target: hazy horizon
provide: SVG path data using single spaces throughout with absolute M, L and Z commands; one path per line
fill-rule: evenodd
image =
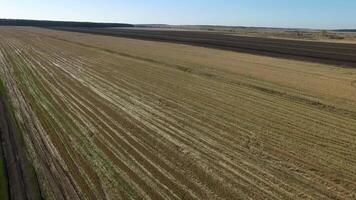
M 245 0 L 227 0 L 223 3 L 212 0 L 199 0 L 192 2 L 187 0 L 175 1 L 152 0 L 146 1 L 140 0 L 136 0 L 128 2 L 120 0 L 116 1 L 112 0 L 107 0 L 101 1 L 97 0 L 89 1 L 79 0 L 75 1 L 65 0 L 60 1 L 50 0 L 45 3 L 39 0 L 13 0 L 1 2 L 0 13 L 0 18 L 13 19 L 49 20 L 60 21 L 77 21 L 98 22 L 119 23 L 142 24 L 194 25 L 235 26 L 258 27 L 295 28 L 324 29 L 356 29 L 356 24 L 355 20 L 356 16 L 356 2 L 349 0 L 342 0 L 334 2 L 321 0 L 316 0 L 312 1 L 302 0 L 295 2 L 288 2 L 280 0 L 271 0 L 267 1 L 253 0 L 249 1 Z

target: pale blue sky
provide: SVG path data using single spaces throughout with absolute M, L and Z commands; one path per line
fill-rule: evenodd
M 306 28 L 356 28 L 356 0 L 0 0 L 0 18 L 42 19 L 59 20 L 91 21 L 100 22 L 121 22 L 138 24 L 149 23 L 172 24 L 199 24 L 249 26 L 285 27 Z

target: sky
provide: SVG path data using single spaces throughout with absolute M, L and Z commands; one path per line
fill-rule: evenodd
M 139 24 L 161 24 L 184 25 L 222 25 L 295 28 L 320 28 L 325 29 L 356 28 L 356 0 L 0 0 L 0 18 L 32 19 L 74 21 L 111 22 Z

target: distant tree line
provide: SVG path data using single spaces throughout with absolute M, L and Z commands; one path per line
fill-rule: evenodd
M 356 29 L 338 29 L 340 30 L 336 30 L 334 31 L 341 32 L 356 32 Z
M 134 26 L 130 24 L 120 23 L 104 23 L 84 22 L 63 21 L 57 21 L 37 20 L 32 20 L 12 19 L 0 19 L 0 26 L 26 26 L 47 27 L 75 27 L 96 28 L 117 27 L 134 27 Z

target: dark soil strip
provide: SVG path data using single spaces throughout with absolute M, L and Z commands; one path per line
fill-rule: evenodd
M 356 67 L 356 44 L 329 43 L 325 42 L 303 41 L 252 37 L 227 35 L 222 33 L 212 32 L 186 31 L 172 31 L 152 30 L 113 28 L 59 28 L 56 30 L 61 30 L 94 34 L 139 39 L 187 44 L 192 45 L 241 52 L 284 58 L 317 62 L 327 64 L 332 64 L 347 67 Z
M 5 103 L 3 94 L 0 94 L 0 134 L 1 146 L 3 151 L 4 163 L 3 161 L 5 167 L 8 191 L 7 190 L 9 200 L 29 200 L 42 199 L 39 190 L 37 179 L 35 175 L 34 171 L 27 158 L 21 134 L 15 126 L 14 126 L 7 108 Z
M 5 163 L 4 156 L 2 148 L 2 141 L 0 138 L 0 199 L 6 200 L 7 198 L 8 200 L 8 186 L 7 175 L 5 167 Z

